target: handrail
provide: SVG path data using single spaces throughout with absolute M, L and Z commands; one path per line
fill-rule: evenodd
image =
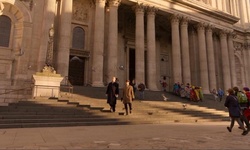
M 15 92 L 19 91 L 23 91 L 30 88 L 31 89 L 33 87 L 25 87 L 27 88 L 15 89 L 4 89 L 6 88 L 2 89 L 6 91 L 4 92 L 5 93 L 0 93 L 0 95 L 3 95 Z M 6 90 L 11 90 L 9 91 Z

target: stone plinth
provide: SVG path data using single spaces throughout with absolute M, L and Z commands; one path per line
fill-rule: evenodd
M 33 92 L 33 98 L 38 97 L 49 97 L 58 98 L 60 90 L 60 83 L 63 79 L 60 74 L 56 74 L 56 73 L 52 67 L 50 67 L 46 66 L 43 70 L 43 72 L 38 72 L 34 75 L 33 76 L 34 85 Z

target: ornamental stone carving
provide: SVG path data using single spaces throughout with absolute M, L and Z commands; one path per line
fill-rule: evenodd
M 26 3 L 29 7 L 32 12 L 33 6 L 33 0 L 19 0 L 22 2 L 26 2 Z
M 109 6 L 113 6 L 118 7 L 120 5 L 121 1 L 122 0 L 109 0 Z
M 178 14 L 173 14 L 170 18 L 171 22 L 174 23 L 179 23 L 181 18 L 182 17 Z
M 155 15 L 155 14 L 158 10 L 156 7 L 152 6 L 147 6 L 147 14 L 150 15 Z
M 144 10 L 146 6 L 142 3 L 138 4 L 135 6 L 135 12 L 138 13 L 144 13 Z
M 74 0 L 73 5 L 73 20 L 75 20 L 84 22 L 88 21 L 89 17 L 88 11 L 89 13 L 90 4 L 85 1 L 78 0 Z

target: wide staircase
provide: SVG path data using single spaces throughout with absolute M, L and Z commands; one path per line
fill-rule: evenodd
M 124 115 L 125 110 L 119 96 L 117 103 L 117 112 L 110 112 L 110 107 L 106 102 L 106 98 L 105 94 L 106 88 L 84 87 L 74 87 L 74 94 L 70 94 L 66 91 L 61 93 L 61 95 L 58 99 L 52 98 L 51 99 L 47 98 L 25 99 L 19 101 L 15 103 L 11 103 L 7 106 L 0 106 L 0 128 L 16 128 L 39 127 L 77 126 L 102 125 L 118 125 L 141 124 L 162 124 L 172 122 L 194 123 L 205 122 L 214 122 L 229 121 L 227 109 L 223 106 L 224 102 L 215 102 L 212 95 L 205 95 L 205 96 L 202 102 L 192 102 L 174 95 L 170 93 L 162 92 L 145 91 L 145 100 L 139 100 L 137 99 L 133 101 L 133 108 L 132 113 L 128 115 Z

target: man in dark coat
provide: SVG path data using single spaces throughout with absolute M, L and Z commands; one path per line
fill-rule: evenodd
M 230 127 L 227 127 L 228 131 L 231 132 L 234 125 L 234 122 L 237 121 L 237 122 L 243 131 L 242 135 L 244 135 L 248 134 L 248 130 L 246 129 L 245 128 L 243 124 L 240 119 L 241 113 L 240 107 L 238 101 L 237 97 L 235 96 L 234 91 L 233 89 L 228 89 L 228 94 L 229 94 L 226 98 L 226 100 L 224 106 L 228 108 L 229 112 L 229 115 L 231 119 L 231 122 Z
M 107 87 L 106 94 L 107 98 L 107 102 L 110 106 L 110 108 L 111 112 L 115 112 L 117 98 L 119 94 L 119 85 L 116 81 L 116 77 L 113 77 L 112 80 L 113 81 L 109 83 Z

